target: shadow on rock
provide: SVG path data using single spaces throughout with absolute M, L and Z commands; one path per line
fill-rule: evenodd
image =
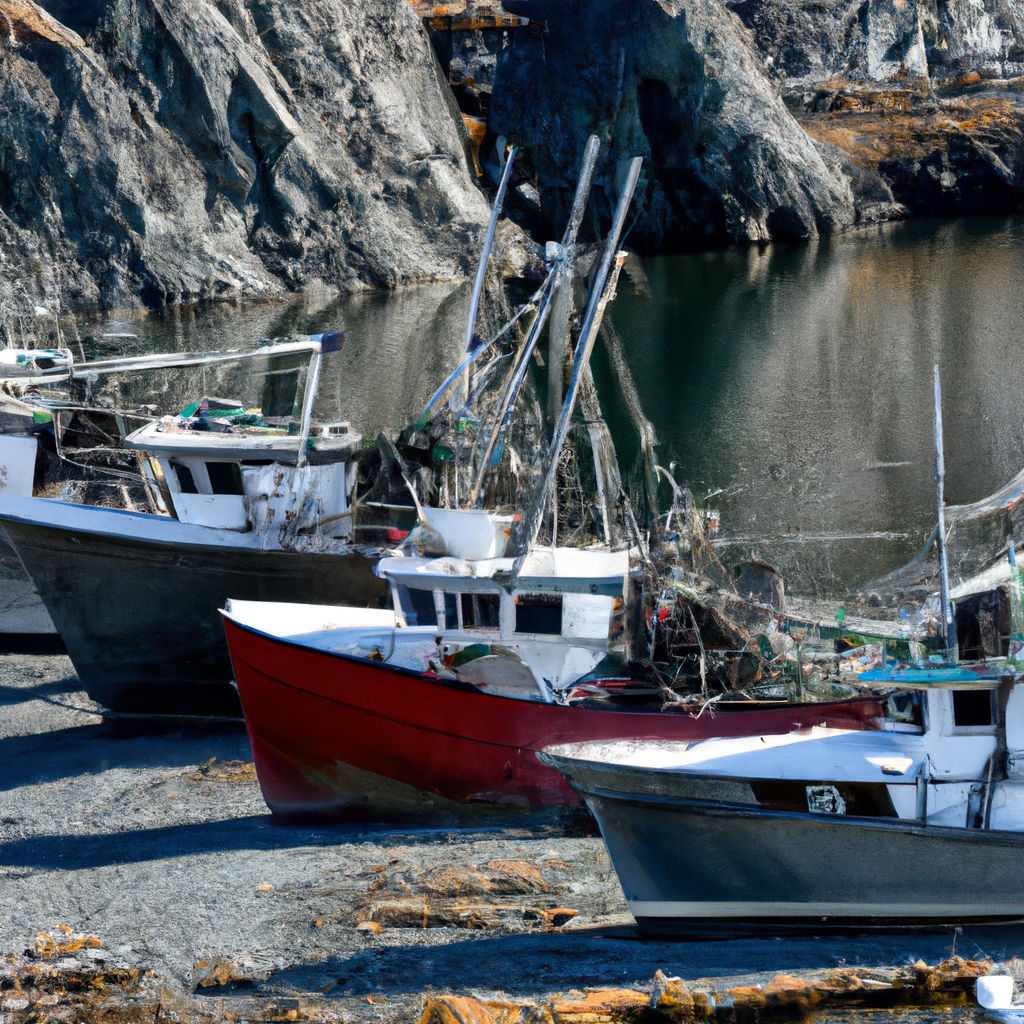
M 483 838 L 526 837 L 525 831 L 499 827 L 488 829 L 401 829 L 386 823 L 375 825 L 340 825 L 321 827 L 275 824 L 268 814 L 153 828 L 85 835 L 45 834 L 0 843 L 0 864 L 42 870 L 76 870 L 217 852 L 252 850 L 282 850 L 303 847 L 328 847 L 352 845 L 370 842 L 404 846 L 467 843 Z
M 163 736 L 143 736 L 114 739 L 108 726 L 98 724 L 58 730 L 41 735 L 18 736 L 0 740 L 0 791 L 119 768 L 136 769 L 178 767 L 202 764 L 214 756 L 222 760 L 233 759 L 251 760 L 252 756 L 247 737 L 240 731 L 233 733 Z M 63 684 L 44 684 L 40 690 Z M 13 693 L 24 694 L 32 691 L 16 689 Z M 47 693 L 33 695 L 46 699 Z M 57 692 L 68 692 L 66 687 Z
M 38 700 L 52 701 L 55 697 L 65 697 L 80 690 L 80 685 L 75 677 L 42 683 L 33 686 L 23 687 L 16 687 L 0 685 L 0 705 L 13 705 Z

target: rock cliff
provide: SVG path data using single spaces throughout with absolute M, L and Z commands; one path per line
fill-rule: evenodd
M 825 6 L 814 0 L 729 0 L 729 5 L 752 31 L 754 43 L 770 74 L 791 83 L 821 82 L 836 76 L 882 82 L 898 77 L 958 78 L 973 71 L 992 77 L 1015 77 L 1024 74 L 1024 9 L 1014 0 L 922 0 L 913 3 L 902 0 L 844 0 Z
M 951 216 L 1013 212 L 1024 202 L 1024 9 L 1014 0 L 842 0 L 831 7 L 812 0 L 728 0 L 750 31 L 752 43 L 802 125 L 826 152 L 831 149 L 851 181 L 860 221 L 908 215 Z
M 407 281 L 460 277 L 472 268 L 488 208 L 467 167 L 461 124 L 420 21 L 405 1 L 373 0 L 354 6 L 335 0 L 52 0 L 0 0 L 0 299 L 15 308 L 34 301 L 83 308 L 141 302 L 151 306 L 223 296 L 267 294 L 319 280 L 342 289 L 393 286 Z
M 608 144 L 598 178 L 599 218 L 606 223 L 621 168 L 630 154 L 646 157 L 637 217 L 628 241 L 646 252 L 733 242 L 805 238 L 857 224 L 910 216 L 952 216 L 1012 212 L 1024 202 L 1024 80 L 999 77 L 1024 74 L 1024 15 L 1013 0 L 842 0 L 831 6 L 811 0 L 504 0 L 506 9 L 548 22 L 545 35 L 515 32 L 497 58 L 488 122 L 493 133 L 523 142 L 534 156 L 545 214 L 552 229 L 563 223 L 574 171 L 586 136 L 596 130 Z
M 810 237 L 852 224 L 855 214 L 849 182 L 823 155 L 786 108 L 750 45 L 740 20 L 718 0 L 506 0 L 506 9 L 548 22 L 545 35 L 517 33 L 498 59 L 489 117 L 491 130 L 527 145 L 534 156 L 546 206 L 555 222 L 570 197 L 574 171 L 588 135 L 596 131 L 607 143 L 597 184 L 606 212 L 617 196 L 617 178 L 631 155 L 644 156 L 645 166 L 630 243 L 647 251 L 727 242 Z
M 646 252 L 811 237 L 861 223 L 903 216 L 1006 212 L 1024 201 L 1024 98 L 1016 75 L 1024 74 L 1024 17 L 1015 0 L 839 0 L 829 7 L 814 0 L 504 0 L 476 0 L 532 19 L 531 30 L 435 34 L 433 49 L 419 15 L 406 0 L 290 0 L 0 0 L 0 315 L 39 304 L 79 309 L 276 293 L 321 282 L 344 291 L 463 276 L 474 267 L 488 205 L 466 157 L 466 131 L 456 102 L 470 115 L 485 170 L 496 174 L 494 146 L 500 136 L 523 144 L 526 155 L 508 201 L 511 213 L 540 239 L 562 230 L 585 138 L 596 131 L 605 142 L 593 196 L 590 237 L 606 227 L 628 157 L 646 158 L 628 243 Z M 504 224 L 507 249 L 522 237 Z

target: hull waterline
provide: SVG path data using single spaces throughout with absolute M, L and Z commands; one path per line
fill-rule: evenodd
M 927 825 L 915 821 L 832 815 L 768 809 L 693 797 L 695 780 L 667 772 L 583 763 L 545 753 L 542 759 L 565 774 L 597 819 L 628 903 L 642 931 L 683 934 L 708 928 L 771 930 L 798 928 L 932 927 L 972 923 L 1006 923 L 1024 920 L 1024 833 Z
M 384 584 L 373 574 L 374 560 L 357 554 L 336 555 L 151 540 L 84 529 L 73 529 L 3 517 L 4 529 L 32 577 L 90 697 L 111 711 L 142 715 L 241 716 L 219 612 L 229 597 L 325 604 L 372 604 L 384 597 Z M 160 525 L 178 527 L 176 522 L 164 520 Z
M 225 616 L 224 623 L 262 792 L 273 813 L 287 817 L 452 821 L 468 814 L 579 808 L 582 802 L 557 771 L 537 760 L 534 752 L 549 744 L 581 740 L 650 737 L 687 740 L 714 735 L 743 735 L 753 731 L 782 733 L 827 721 L 857 729 L 871 728 L 882 707 L 874 700 L 798 706 L 695 718 L 685 713 L 604 710 L 513 699 L 482 692 L 470 685 L 306 646 L 262 633 Z

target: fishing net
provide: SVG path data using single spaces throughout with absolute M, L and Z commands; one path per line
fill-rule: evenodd
M 478 348 L 435 394 L 420 418 L 404 432 L 394 447 L 399 460 L 394 462 L 403 485 L 412 488 L 422 505 L 434 500 L 443 507 L 479 508 L 500 512 L 521 512 L 538 500 L 542 490 L 552 430 L 542 408 L 548 369 L 538 346 L 554 282 L 554 268 L 538 290 L 487 342 L 477 340 Z M 617 457 L 589 371 L 583 381 L 569 436 L 558 454 L 555 481 L 535 542 L 570 547 L 587 547 L 596 542 L 622 548 L 627 535 Z M 513 536 L 513 549 L 522 549 L 524 540 Z M 571 319 L 570 328 L 579 329 L 578 319 Z M 566 345 L 566 359 L 571 358 L 572 346 Z
M 1024 473 L 1023 471 L 997 491 L 980 501 L 969 504 L 946 506 L 945 511 L 947 534 L 946 543 L 951 594 L 961 592 L 966 598 L 974 580 L 978 590 L 989 590 L 1008 585 L 1010 580 L 1010 566 L 1007 556 L 1007 545 L 1012 542 L 1016 548 L 1024 542 Z M 929 605 L 934 604 L 939 587 L 938 534 L 934 531 L 917 556 L 904 566 L 859 588 L 846 602 L 847 609 L 855 608 L 867 617 L 899 618 L 927 612 Z

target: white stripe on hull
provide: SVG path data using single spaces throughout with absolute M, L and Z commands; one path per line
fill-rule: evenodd
M 90 506 L 44 498 L 0 495 L 0 525 L 6 519 L 36 527 L 90 535 L 100 538 L 185 547 L 194 546 L 277 552 L 285 549 L 268 543 L 266 537 L 257 530 L 238 531 L 184 523 L 171 517 L 97 506 Z M 349 554 L 349 550 L 339 540 L 337 550 L 309 553 Z
M 796 902 L 743 902 L 709 901 L 693 902 L 671 901 L 627 901 L 635 918 L 809 918 L 814 917 L 907 919 L 934 918 L 946 920 L 962 918 L 1024 918 L 1024 905 L 1013 902 L 977 904 L 961 902 L 938 903 Z

